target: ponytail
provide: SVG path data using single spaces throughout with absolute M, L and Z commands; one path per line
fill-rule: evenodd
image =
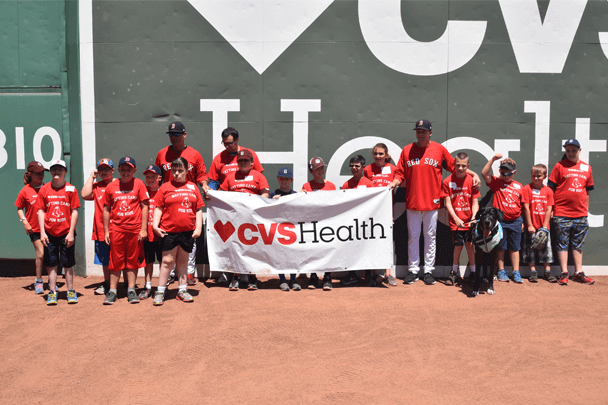
M 25 186 L 31 182 L 31 176 L 29 171 L 27 171 L 24 173 L 23 180 Z

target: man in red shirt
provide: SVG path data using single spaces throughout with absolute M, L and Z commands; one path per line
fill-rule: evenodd
M 589 192 L 594 189 L 592 170 L 590 165 L 580 160 L 580 143 L 575 139 L 569 139 L 564 145 L 566 152 L 566 158 L 555 165 L 549 177 L 548 186 L 554 190 L 554 208 L 553 225 L 555 230 L 558 259 L 562 273 L 558 282 L 562 285 L 568 285 L 568 272 L 567 268 L 568 250 L 571 246 L 575 270 L 572 279 L 585 284 L 593 284 L 594 280 L 586 276 L 582 270 L 583 246 L 588 230 L 588 220 Z
M 436 233 L 438 213 L 442 195 L 442 169 L 444 168 L 450 172 L 454 172 L 454 159 L 444 146 L 430 140 L 432 133 L 432 126 L 429 120 L 417 120 L 415 128 L 417 141 L 404 147 L 400 156 L 394 179 L 388 187 L 392 189 L 405 181 L 406 187 L 406 202 L 408 229 L 408 254 L 409 270 L 404 279 L 404 284 L 411 284 L 417 279 L 420 268 L 419 243 L 421 226 L 424 233 L 424 262 L 424 281 L 428 286 L 436 283 L 431 273 L 434 269 L 436 250 Z M 467 169 L 467 174 L 473 176 L 473 186 L 478 189 L 480 181 L 478 175 Z
M 172 179 L 171 170 L 171 162 L 178 157 L 184 157 L 188 162 L 188 166 L 187 181 L 190 181 L 201 186 L 204 192 L 209 190 L 207 173 L 205 164 L 201 155 L 197 150 L 185 144 L 187 133 L 183 123 L 179 122 L 172 122 L 168 128 L 167 135 L 169 135 L 171 144 L 158 152 L 154 165 L 161 169 L 163 178 L 163 184 L 168 182 Z M 196 265 L 196 241 L 192 251 L 189 255 L 188 270 L 188 285 L 195 285 L 197 281 L 194 276 Z

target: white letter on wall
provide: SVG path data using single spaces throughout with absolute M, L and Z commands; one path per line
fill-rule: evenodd
M 455 70 L 463 66 L 473 58 L 482 43 L 487 25 L 487 21 L 448 21 L 446 30 L 440 38 L 431 42 L 420 42 L 411 38 L 404 29 L 401 17 L 401 0 L 359 0 L 359 19 L 362 33 L 367 45 L 376 58 L 390 68 L 403 73 L 419 76 L 430 76 L 444 74 Z
M 214 157 L 225 149 L 224 148 L 221 143 L 221 133 L 228 125 L 228 112 L 233 112 L 240 111 L 240 99 L 200 99 L 200 111 L 212 111 L 212 131 L 213 157 Z

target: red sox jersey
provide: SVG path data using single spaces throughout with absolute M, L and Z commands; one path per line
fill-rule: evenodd
M 37 211 L 42 209 L 45 213 L 45 232 L 55 237 L 63 236 L 69 232 L 71 224 L 71 218 L 72 210 L 80 208 L 80 203 L 77 190 L 73 185 L 65 182 L 63 186 L 59 188 L 54 188 L 50 182 L 41 187 L 35 204 Z
M 148 187 L 146 187 L 149 196 L 148 205 L 149 203 L 148 222 L 148 241 L 152 242 L 158 240 L 158 236 L 153 232 L 153 226 L 152 228 L 153 221 L 154 209 L 156 206 L 155 199 L 157 194 L 159 190 L 153 191 Z
M 566 159 L 557 163 L 554 167 L 550 175 L 549 180 L 556 185 L 554 197 L 554 215 L 573 218 L 588 217 L 587 198 L 587 190 L 592 190 L 594 185 L 591 166 L 583 161 L 573 163 Z
M 520 183 L 514 180 L 509 183 L 492 175 L 490 184 L 488 184 L 489 188 L 494 192 L 493 201 L 493 207 L 500 209 L 504 212 L 504 220 L 515 220 L 521 216 L 521 206 L 523 191 L 523 185 Z
M 362 179 L 357 180 L 353 177 L 343 184 L 342 189 L 346 189 L 367 188 L 373 188 L 374 186 L 372 182 L 372 181 L 365 177 L 360 178 Z
M 172 181 L 162 185 L 156 195 L 155 201 L 156 207 L 162 209 L 162 214 L 159 225 L 160 228 L 169 233 L 177 233 L 195 230 L 196 220 L 196 212 L 204 206 L 203 200 L 197 186 L 191 182 L 179 183 Z
M 237 156 L 237 152 L 233 155 L 230 154 L 225 150 L 215 156 L 209 171 L 209 178 L 216 180 L 220 183 L 223 183 L 229 173 L 238 171 Z M 256 153 L 252 150 L 243 147 L 239 147 L 239 151 L 246 150 L 251 150 L 254 160 L 252 165 L 252 169 L 262 173 L 264 170 Z
M 405 178 L 406 192 L 406 208 L 409 210 L 422 211 L 432 211 L 440 208 L 442 192 L 442 168 L 444 164 L 447 171 L 454 172 L 454 159 L 443 145 L 430 140 L 430 144 L 424 148 L 420 148 L 415 142 L 403 148 L 398 163 L 394 178 L 399 179 L 402 183 Z
M 155 162 L 155 165 L 159 167 L 163 174 L 163 182 L 166 183 L 172 180 L 171 163 L 175 158 L 182 157 L 188 161 L 188 167 L 187 180 L 197 184 L 208 179 L 206 168 L 202 157 L 198 151 L 188 146 L 180 152 L 176 152 L 169 146 L 158 152 Z
M 387 186 L 393 181 L 395 174 L 396 166 L 389 163 L 387 163 L 382 167 L 380 167 L 375 164 L 371 164 L 365 167 L 364 172 L 364 177 L 365 177 L 372 181 L 374 187 L 380 187 Z
M 554 205 L 554 201 L 553 192 L 550 187 L 544 186 L 540 189 L 534 188 L 532 183 L 525 185 L 521 202 L 529 204 L 532 224 L 536 229 L 542 228 L 544 226 L 544 222 L 546 215 L 547 207 Z M 547 229 L 550 228 L 548 224 Z
M 225 191 L 232 191 L 241 192 L 259 195 L 262 190 L 270 188 L 264 176 L 259 172 L 253 169 L 246 174 L 239 171 L 229 173 L 222 184 L 220 188 Z
M 18 208 L 25 210 L 25 216 L 32 229 L 32 232 L 39 233 L 40 229 L 37 215 L 38 211 L 35 207 L 39 191 L 42 186 L 35 188 L 28 184 L 27 183 L 20 191 L 14 205 Z
M 302 188 L 307 192 L 311 192 L 323 190 L 336 190 L 336 188 L 334 184 L 329 181 L 326 180 L 325 183 L 318 183 L 313 180 L 310 181 L 305 183 Z
M 449 197 L 456 216 L 466 223 L 472 220 L 472 208 L 473 200 L 480 197 L 480 191 L 473 188 L 473 180 L 471 176 L 467 175 L 462 178 L 458 178 L 455 174 L 452 174 L 443 181 L 443 188 L 442 186 L 443 195 Z M 467 225 L 463 228 L 458 228 L 452 217 L 450 215 L 449 220 L 451 230 L 464 230 L 469 229 L 470 225 Z
M 112 181 L 118 181 L 118 179 L 112 179 L 109 183 L 102 180 L 94 183 L 92 187 L 92 195 L 95 207 L 94 214 L 93 230 L 92 235 L 92 240 L 105 241 L 104 235 L 103 220 L 103 211 L 105 191 L 107 186 Z
M 104 197 L 104 206 L 110 206 L 110 230 L 127 233 L 137 233 L 141 230 L 142 224 L 141 202 L 147 202 L 149 199 L 145 184 L 140 179 L 134 178 L 126 183 L 119 181 L 114 181 L 107 186 Z

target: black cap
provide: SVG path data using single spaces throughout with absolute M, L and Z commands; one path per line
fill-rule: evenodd
M 499 168 L 502 168 L 508 170 L 512 172 L 512 171 L 516 170 L 516 164 L 512 162 L 507 162 L 503 161 L 500 165 Z
M 418 120 L 414 129 L 414 130 L 421 129 L 430 131 L 432 130 L 432 126 L 430 121 L 426 120 Z
M 181 122 L 174 122 L 170 124 L 168 128 L 167 134 L 172 133 L 182 133 L 186 132 L 186 130 L 184 126 Z

